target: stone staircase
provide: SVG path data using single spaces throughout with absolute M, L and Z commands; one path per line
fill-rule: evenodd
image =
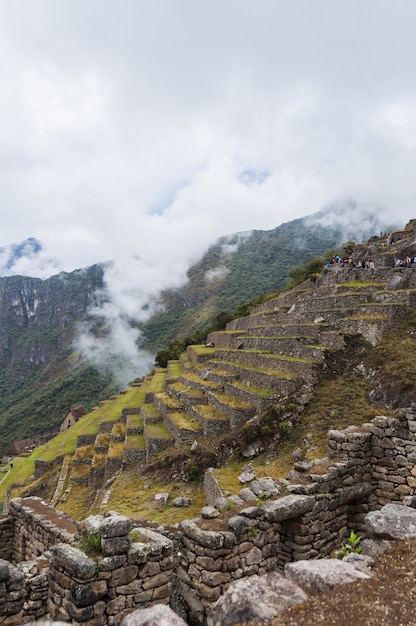
M 179 360 L 169 362 L 166 370 L 157 370 L 142 383 L 139 390 L 129 390 L 117 396 L 93 432 L 80 436 L 70 469 L 70 483 L 100 490 L 124 466 L 146 462 L 170 447 L 190 446 L 200 438 L 212 440 L 229 431 L 237 429 L 271 405 L 290 402 L 301 406 L 310 400 L 328 354 L 345 348 L 345 334 L 358 333 L 374 345 L 386 330 L 395 324 L 416 305 L 416 271 L 409 269 L 399 273 L 391 268 L 383 268 L 377 271 L 334 267 L 317 278 L 267 301 L 253 310 L 249 316 L 231 321 L 225 330 L 211 333 L 205 346 L 189 346 Z

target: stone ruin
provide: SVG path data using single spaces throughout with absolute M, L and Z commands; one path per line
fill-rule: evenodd
M 288 485 L 288 494 L 246 506 L 234 513 L 215 531 L 208 528 L 203 520 L 183 521 L 176 531 L 156 530 L 136 525 L 127 517 L 114 513 L 87 518 L 81 526 L 36 498 L 18 498 L 11 501 L 8 515 L 0 517 L 0 623 L 10 626 L 47 619 L 88 626 L 117 626 L 134 611 L 158 605 L 170 606 L 186 623 L 202 625 L 210 621 L 229 588 L 234 588 L 238 581 L 295 569 L 294 565 L 329 557 L 343 544 L 351 529 L 364 536 L 376 533 L 376 523 L 371 526 L 367 520 L 386 505 L 413 512 L 416 493 L 416 406 L 398 412 L 397 418 L 377 417 L 361 427 L 350 427 L 342 431 L 330 431 L 328 439 L 329 462 L 312 468 L 299 483 Z M 218 494 L 211 471 L 208 475 L 208 498 Z

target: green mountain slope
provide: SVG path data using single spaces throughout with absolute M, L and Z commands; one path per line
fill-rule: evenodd
M 348 240 L 347 236 L 355 234 L 357 242 L 364 241 L 376 233 L 380 234 L 380 226 L 375 219 L 363 218 L 361 229 L 350 232 L 340 225 L 335 214 L 331 215 L 332 225 L 323 226 L 319 219 L 329 213 L 323 211 L 308 217 L 293 220 L 270 231 L 255 231 L 221 238 L 188 272 L 189 283 L 179 289 L 165 291 L 162 298 L 164 310 L 150 319 L 142 328 L 146 338 L 145 348 L 156 351 L 173 339 L 183 337 L 201 328 L 218 312 L 227 311 L 232 314 L 238 306 L 258 296 L 280 291 L 287 283 L 290 269 L 301 265 L 316 257 L 320 257 L 330 250 L 336 248 Z
M 11 441 L 49 430 L 60 423 L 69 408 L 75 404 L 84 404 L 88 409 L 115 389 L 109 377 L 101 374 L 93 368 L 78 363 L 72 347 L 76 325 L 86 314 L 91 305 L 98 304 L 96 293 L 102 288 L 103 268 L 97 265 L 70 273 L 62 273 L 47 280 L 18 276 L 0 278 L 0 455 Z

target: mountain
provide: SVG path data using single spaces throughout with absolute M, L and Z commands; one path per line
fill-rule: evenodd
M 42 244 L 35 238 L 28 238 L 19 244 L 11 244 L 7 246 L 0 247 L 0 275 L 9 274 L 21 259 L 25 257 L 30 260 L 34 260 L 37 255 L 42 251 Z
M 48 430 L 60 423 L 68 410 L 74 404 L 84 404 L 90 408 L 101 398 L 115 390 L 110 377 L 78 362 L 72 346 L 77 324 L 86 314 L 91 306 L 100 304 L 99 294 L 103 284 L 103 266 L 97 265 L 70 273 L 61 273 L 46 280 L 20 276 L 0 277 L 0 454 L 10 442 Z
M 397 225 L 389 223 L 382 212 L 367 207 L 363 207 L 352 201 L 339 206 L 328 207 L 310 216 L 293 220 L 268 231 L 255 230 L 247 233 L 239 233 L 220 238 L 188 272 L 188 282 L 182 288 L 167 290 L 161 296 L 163 310 L 141 326 L 145 336 L 144 347 L 156 351 L 167 344 L 172 338 L 183 337 L 202 327 L 218 312 L 225 311 L 233 314 L 238 306 L 259 296 L 283 290 L 288 280 L 290 270 L 350 241 L 359 242 L 395 229 Z
M 60 274 L 45 280 L 20 276 L 3 276 L 0 280 L 0 456 L 9 443 L 50 429 L 58 425 L 72 406 L 82 404 L 87 410 L 120 387 L 111 371 L 99 369 L 82 361 L 73 345 L 80 322 L 86 320 L 92 307 L 102 307 L 105 303 L 105 265 L 95 265 L 84 269 Z M 288 222 L 272 230 L 233 234 L 219 239 L 188 272 L 188 283 L 181 288 L 167 290 L 161 294 L 162 308 L 149 321 L 140 325 L 143 335 L 140 346 L 154 354 L 177 337 L 184 337 L 204 326 L 223 310 L 233 314 L 237 307 L 256 297 L 281 290 L 286 284 L 290 269 L 321 255 L 351 238 L 362 241 L 388 227 L 380 223 L 382 216 L 375 212 L 366 212 L 352 203 L 342 209 L 332 207 L 308 217 Z M 3 248 L 3 266 L 13 267 L 20 255 L 37 254 L 42 246 L 34 238 L 20 244 Z M 97 338 L 107 335 L 109 329 L 94 315 L 90 327 Z

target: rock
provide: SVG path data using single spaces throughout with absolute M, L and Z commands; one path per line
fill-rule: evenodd
M 260 484 L 264 494 L 267 497 L 271 497 L 276 496 L 280 494 L 280 489 L 273 478 L 269 477 L 264 477 L 259 479 Z
M 296 480 L 297 482 L 300 478 L 300 473 L 297 471 L 293 469 L 291 470 L 290 470 L 286 476 L 286 480 L 291 481 Z
M 374 565 L 374 559 L 369 555 L 365 555 L 358 553 L 351 553 L 342 560 L 345 562 L 351 563 L 358 569 L 367 573 L 370 573 L 368 569 Z
M 245 458 L 251 458 L 256 456 L 262 452 L 264 448 L 263 447 L 260 441 L 256 441 L 251 443 L 244 448 L 242 452 L 242 456 Z
M 161 492 L 163 493 L 158 493 L 154 495 L 151 499 L 151 503 L 153 504 L 155 508 L 161 509 L 165 508 L 170 496 L 170 494 L 166 492 Z
M 104 519 L 103 515 L 91 515 L 83 520 L 82 524 L 83 530 L 89 533 L 96 533 L 100 532 L 101 525 Z
M 243 484 L 253 481 L 255 478 L 255 473 L 251 471 L 244 471 L 238 476 L 238 480 Z
M 152 607 L 144 609 L 139 609 L 125 617 L 121 623 L 121 626 L 186 626 L 186 622 L 167 606 L 158 604 Z
M 304 456 L 302 451 L 301 448 L 297 447 L 291 454 L 292 460 L 296 462 L 302 460 L 303 456 Z
M 252 481 L 250 484 L 250 490 L 257 496 L 261 495 L 263 491 L 262 488 L 260 481 L 256 480 L 252 480 Z
M 68 622 L 55 621 L 51 621 L 47 620 L 41 622 L 42 626 L 68 626 Z M 35 621 L 25 622 L 25 626 L 39 626 L 39 621 L 37 620 Z
M 288 519 L 297 517 L 311 510 L 315 503 L 315 497 L 292 494 L 276 500 L 265 502 L 262 508 L 264 512 L 266 519 L 271 522 L 282 521 Z
M 57 559 L 60 564 L 66 571 L 69 575 L 82 580 L 86 580 L 93 577 L 95 572 L 96 564 L 93 560 L 88 557 L 80 550 L 71 546 L 63 544 L 58 544 L 60 545 L 53 546 L 52 550 L 54 555 L 54 559 Z
M 104 519 L 101 524 L 100 531 L 102 538 L 107 538 L 122 537 L 128 535 L 131 529 L 132 523 L 130 518 L 118 514 L 114 514 Z
M 235 624 L 243 624 L 248 622 L 261 623 L 269 621 L 287 611 L 291 608 L 307 600 L 307 594 L 295 583 L 277 571 L 260 576 L 256 575 L 240 579 L 231 583 L 226 591 L 214 605 L 207 619 L 207 626 L 231 626 Z
M 213 519 L 219 516 L 219 512 L 215 507 L 211 506 L 206 506 L 201 509 L 201 517 L 204 519 Z
M 239 491 L 239 496 L 244 502 L 248 502 L 257 501 L 257 497 L 253 491 L 248 488 L 244 488 Z
M 299 461 L 294 464 L 294 469 L 299 472 L 308 472 L 313 466 L 312 462 L 311 462 L 307 460 L 302 460 L 304 461 Z
M 387 504 L 378 511 L 372 511 L 368 513 L 365 519 L 366 528 L 370 537 L 377 537 L 387 539 L 407 539 L 416 538 L 416 509 L 397 504 Z
M 394 542 L 386 540 L 382 540 L 364 539 L 361 543 L 362 550 L 361 554 L 366 555 L 373 557 L 385 554 L 391 551 L 393 547 Z
M 248 519 L 245 517 L 239 515 L 235 515 L 237 516 L 230 517 L 228 521 L 229 526 L 237 535 L 241 535 L 247 532 L 252 525 L 253 525 L 253 521 Z
M 183 496 L 176 498 L 172 501 L 172 505 L 176 507 L 188 507 L 192 504 L 193 500 L 190 498 Z
M 353 564 L 344 560 L 332 559 L 320 559 L 316 560 L 302 560 L 285 564 L 285 573 L 291 579 L 309 592 L 316 593 L 322 592 L 333 588 L 338 585 L 346 584 L 370 578 L 371 574 L 367 571 L 363 572 Z

